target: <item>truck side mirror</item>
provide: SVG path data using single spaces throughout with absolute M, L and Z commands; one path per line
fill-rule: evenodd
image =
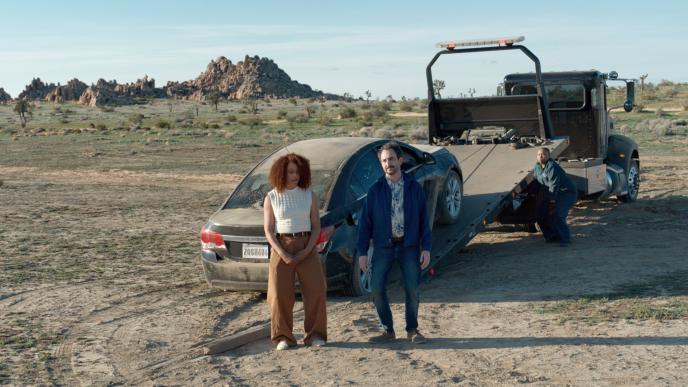
M 626 100 L 623 107 L 626 112 L 630 112 L 632 111 L 634 106 L 635 92 L 635 82 L 633 81 L 627 81 L 626 84 Z

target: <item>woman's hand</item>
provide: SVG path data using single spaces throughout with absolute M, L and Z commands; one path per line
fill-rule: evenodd
M 298 262 L 300 262 L 306 258 L 311 254 L 312 250 L 313 249 L 307 250 L 309 249 L 305 249 L 300 251 L 294 256 L 294 259 Z
M 277 251 L 278 254 L 282 260 L 282 261 L 288 265 L 291 265 L 297 263 L 298 261 L 294 255 L 287 252 L 281 249 L 280 250 L 282 251 Z

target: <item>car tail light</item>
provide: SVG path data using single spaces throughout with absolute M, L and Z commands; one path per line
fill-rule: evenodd
M 212 249 L 218 247 L 225 247 L 224 241 L 221 234 L 203 226 L 200 236 L 201 240 L 202 248 L 205 249 Z
M 316 242 L 316 250 L 319 253 L 323 253 L 334 232 L 335 228 L 334 226 L 328 226 L 321 229 L 320 233 Z

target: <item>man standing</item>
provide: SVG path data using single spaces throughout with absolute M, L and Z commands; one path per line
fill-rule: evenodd
M 533 170 L 534 177 L 541 185 L 541 191 L 538 197 L 536 218 L 545 239 L 549 243 L 559 242 L 562 247 L 568 246 L 571 241 L 570 232 L 566 222 L 569 210 L 575 203 L 577 199 L 577 190 L 575 185 L 565 172 L 555 161 L 550 158 L 549 148 L 543 147 L 538 150 L 536 163 Z
M 372 296 L 378 316 L 384 330 L 382 334 L 371 338 L 370 342 L 387 342 L 396 339 L 393 323 L 393 319 L 386 291 L 387 278 L 393 263 L 398 262 L 403 278 L 406 299 L 405 305 L 406 330 L 408 339 L 416 343 L 425 343 L 425 338 L 418 330 L 419 289 L 421 270 L 426 268 L 430 263 L 431 236 L 424 192 L 421 186 L 413 177 L 402 173 L 401 168 L 403 160 L 401 149 L 397 143 L 389 142 L 380 148 L 378 156 L 385 175 L 370 187 L 363 209 L 359 227 L 357 248 L 360 254 L 359 264 L 362 271 L 372 270 L 371 277 Z M 367 254 L 371 237 L 373 242 L 374 249 L 370 269 Z

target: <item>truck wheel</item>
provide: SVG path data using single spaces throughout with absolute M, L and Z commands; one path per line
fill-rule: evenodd
M 358 297 L 368 295 L 371 293 L 371 271 L 369 270 L 365 273 L 361 271 L 358 258 L 358 254 L 355 254 L 351 268 L 350 279 L 347 293 L 352 296 Z M 369 269 L 373 251 L 371 246 L 368 251 L 368 261 Z
M 461 210 L 463 195 L 463 188 L 462 183 L 458 175 L 455 171 L 452 170 L 448 172 L 443 189 L 439 194 L 439 222 L 443 224 L 452 224 L 458 221 Z
M 633 160 L 631 164 L 630 168 L 628 172 L 628 187 L 627 194 L 619 196 L 618 199 L 624 203 L 628 203 L 636 201 L 638 196 L 640 180 L 639 165 L 637 160 Z

